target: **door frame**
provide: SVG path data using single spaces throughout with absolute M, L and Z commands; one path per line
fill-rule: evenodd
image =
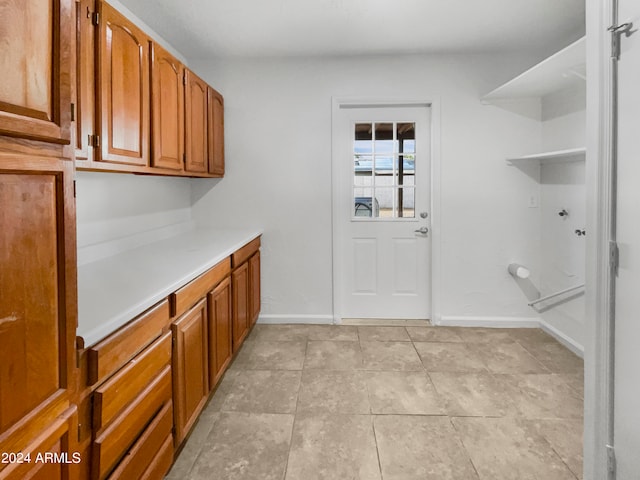
M 615 279 L 611 274 L 609 259 L 609 241 L 615 238 L 615 167 L 613 125 L 614 104 L 613 97 L 613 70 L 611 60 L 611 38 L 606 29 L 615 21 L 614 11 L 616 0 L 587 0 L 586 6 L 587 34 L 587 121 L 586 129 L 587 149 L 587 232 L 594 232 L 587 237 L 586 292 L 586 325 L 588 329 L 587 341 L 585 345 L 584 440 L 584 480 L 611 479 L 608 469 L 607 445 L 613 445 L 613 410 L 614 406 L 613 375 L 615 347 L 614 342 L 615 325 L 614 308 Z
M 332 180 L 331 200 L 332 204 L 332 266 L 333 324 L 340 324 L 342 320 L 342 307 L 341 296 L 343 268 L 341 258 L 343 236 L 344 232 L 339 220 L 340 216 L 338 210 L 340 204 L 336 200 L 340 190 L 339 185 L 345 181 L 340 174 L 341 150 L 340 140 L 344 134 L 339 131 L 339 123 L 338 118 L 341 108 L 376 107 L 376 108 L 409 106 L 430 108 L 431 112 L 430 131 L 431 172 L 430 215 L 431 253 L 431 310 L 430 318 L 433 324 L 440 323 L 441 247 L 440 215 L 441 207 L 440 174 L 441 170 L 440 155 L 440 123 L 441 115 L 439 97 L 415 98 L 394 98 L 346 97 L 332 97 Z

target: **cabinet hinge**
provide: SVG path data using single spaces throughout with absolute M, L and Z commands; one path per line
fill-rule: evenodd
M 91 20 L 92 18 L 92 24 L 96 26 L 98 26 L 100 21 L 99 12 L 94 12 L 92 15 Z
M 633 23 L 631 22 L 620 24 L 616 26 L 615 25 L 608 28 L 608 31 L 611 32 L 612 37 L 611 44 L 611 58 L 616 59 L 616 60 L 620 58 L 621 48 L 621 38 L 623 34 L 627 37 L 629 37 L 638 30 L 633 30 Z
M 607 455 L 607 469 L 609 474 L 609 478 L 615 478 L 616 468 L 616 459 L 614 447 L 610 445 L 606 445 Z
M 186 70 L 183 74 L 183 85 L 186 86 L 187 84 L 187 80 L 186 76 L 187 78 Z
M 73 197 L 76 198 L 76 194 L 77 190 L 76 189 L 76 180 L 73 180 Z
M 88 135 L 88 142 L 89 146 L 98 148 L 99 146 L 100 148 L 100 139 L 99 135 L 90 135 L 92 134 Z
M 617 276 L 618 272 L 619 264 L 619 248 L 616 242 L 610 240 L 609 245 L 609 263 L 612 274 Z
M 72 122 L 75 121 L 75 104 L 73 103 L 71 103 L 71 120 Z

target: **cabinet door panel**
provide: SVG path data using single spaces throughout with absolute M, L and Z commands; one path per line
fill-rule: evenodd
M 149 43 L 148 37 L 124 17 L 106 3 L 101 2 L 101 12 L 99 45 L 100 69 L 98 79 L 100 84 L 98 106 L 100 125 L 101 161 L 141 165 L 147 165 L 149 156 Z
M 74 199 L 68 197 L 71 169 L 66 176 L 62 171 L 49 173 L 24 171 L 20 173 L 2 172 L 2 162 L 0 162 L 0 284 L 1 297 L 0 306 L 0 409 L 0 435 L 23 417 L 53 401 L 68 387 L 69 366 L 68 362 L 74 334 L 69 330 L 75 323 L 74 309 L 67 309 L 65 298 L 69 290 L 75 289 L 75 279 L 70 270 L 75 267 L 74 245 L 67 245 L 65 223 L 73 220 L 64 211 Z
M 208 87 L 208 143 L 209 173 L 220 177 L 224 176 L 225 165 L 224 158 L 224 104 L 223 97 L 214 88 Z
M 0 84 L 0 133 L 33 139 L 68 144 L 70 139 L 69 121 L 70 117 L 70 63 L 69 39 L 72 29 L 71 0 L 5 0 L 0 3 L 0 69 L 3 78 Z
M 158 45 L 154 43 L 152 47 L 152 99 L 153 103 L 152 116 L 152 135 L 153 141 L 152 166 L 179 170 L 183 169 L 184 145 L 184 68 L 180 62 Z
M 231 297 L 231 281 L 227 277 L 214 291 L 209 294 L 209 368 L 209 383 L 210 389 L 214 388 L 231 359 L 232 351 L 232 320 Z
M 186 69 L 186 85 L 185 108 L 186 117 L 185 128 L 185 134 L 186 162 L 185 169 L 190 172 L 205 173 L 208 171 L 208 155 L 207 122 L 208 113 L 207 104 L 207 84 L 190 71 Z
M 173 363 L 174 381 L 174 399 L 176 434 L 176 445 L 180 444 L 192 426 L 205 403 L 208 396 L 208 355 L 206 299 L 203 299 L 172 325 L 172 329 L 174 337 Z
M 260 252 L 258 251 L 253 255 L 249 261 L 250 291 L 250 319 L 251 325 L 255 324 L 258 318 L 260 312 L 261 304 L 260 271 Z
M 73 434 L 77 424 L 77 410 L 75 406 L 68 409 L 43 430 L 39 432 L 37 437 L 32 443 L 21 450 L 22 454 L 30 454 L 30 463 L 13 463 L 0 465 L 7 468 L 0 470 L 0 477 L 4 480 L 68 480 L 74 478 L 72 465 L 84 461 L 77 452 L 77 446 Z
M 233 352 L 237 351 L 241 345 L 248 331 L 249 321 L 249 272 L 248 263 L 244 263 L 233 272 L 232 277 L 233 313 Z

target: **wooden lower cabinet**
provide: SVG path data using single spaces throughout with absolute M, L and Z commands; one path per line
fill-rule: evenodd
M 227 276 L 208 296 L 208 303 L 209 313 L 208 317 L 209 351 L 209 384 L 210 390 L 213 389 L 220 379 L 230 362 L 232 357 L 232 338 L 231 281 Z
M 260 253 L 258 250 L 248 261 L 249 266 L 250 288 L 249 296 L 250 316 L 250 322 L 251 326 L 255 325 L 259 316 L 261 305 L 261 287 Z
M 234 353 L 239 349 L 247 334 L 250 325 L 249 320 L 249 298 L 250 286 L 249 267 L 248 263 L 244 263 L 232 272 L 233 320 L 233 349 Z
M 185 314 L 172 324 L 173 340 L 173 386 L 175 430 L 175 439 L 176 445 L 180 444 L 186 436 L 197 419 L 208 398 L 209 391 L 208 376 L 208 356 L 207 323 L 208 323 L 206 298 L 203 298 Z

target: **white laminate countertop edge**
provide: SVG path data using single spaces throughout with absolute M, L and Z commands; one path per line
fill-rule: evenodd
M 187 232 L 78 267 L 78 327 L 76 335 L 83 338 L 85 348 L 95 344 L 228 256 L 263 233 L 258 229 L 248 229 L 196 228 Z

